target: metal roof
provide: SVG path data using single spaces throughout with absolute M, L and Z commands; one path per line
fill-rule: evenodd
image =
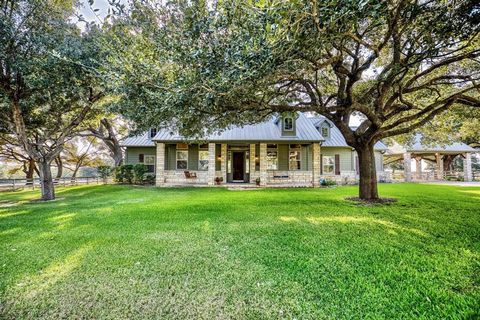
M 346 143 L 345 139 L 339 129 L 330 121 L 323 116 L 315 116 L 309 118 L 310 120 L 319 131 L 321 126 L 325 122 L 329 123 L 330 129 L 330 137 L 324 137 L 325 141 L 322 143 L 322 147 L 345 147 L 352 148 Z M 382 141 L 378 141 L 373 148 L 376 150 L 387 150 L 388 148 Z
M 422 142 L 422 134 L 416 134 L 411 145 L 401 145 L 395 142 L 390 150 L 389 154 L 402 154 L 406 152 L 419 153 L 434 153 L 438 152 L 451 153 L 476 152 L 475 149 L 461 142 L 456 142 L 446 145 L 435 144 L 433 145 L 424 145 Z
M 128 147 L 154 147 L 155 143 L 149 138 L 148 133 L 148 132 L 145 133 L 140 135 L 129 137 L 128 137 L 121 142 L 121 146 Z
M 277 123 L 275 117 L 272 117 L 268 120 L 258 124 L 248 125 L 241 127 L 237 126 L 233 126 L 221 132 L 209 135 L 198 140 L 207 141 L 270 141 L 275 142 L 286 141 L 293 142 L 297 141 L 300 142 L 323 141 L 324 139 L 318 131 L 304 114 L 298 112 L 298 117 L 296 121 L 296 136 L 282 136 L 281 132 L 281 128 Z M 152 140 L 166 142 L 179 142 L 187 140 L 184 137 L 167 129 L 161 129 Z

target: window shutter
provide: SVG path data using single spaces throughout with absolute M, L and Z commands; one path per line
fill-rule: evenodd
M 139 154 L 139 163 L 144 163 L 144 154 Z
M 355 168 L 358 175 L 359 172 L 359 160 L 357 155 L 355 158 Z
M 339 154 L 335 154 L 335 175 L 340 175 L 340 156 Z
M 323 174 L 323 156 L 324 155 L 320 154 L 320 173 Z

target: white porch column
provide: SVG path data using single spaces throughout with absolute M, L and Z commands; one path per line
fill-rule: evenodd
M 267 184 L 267 165 L 266 161 L 267 155 L 267 144 L 265 143 L 260 143 L 260 159 L 259 157 L 260 163 L 260 185 L 262 186 L 266 186 Z
M 249 156 L 249 162 L 250 166 L 249 170 L 250 174 L 250 183 L 255 183 L 255 175 L 254 175 L 256 167 L 255 164 L 256 160 L 255 162 L 256 145 L 254 144 L 250 144 L 249 147 L 250 147 Z
M 227 181 L 227 144 L 221 144 L 221 172 L 223 179 L 223 183 L 226 183 Z
M 403 157 L 404 159 L 404 170 L 405 182 L 410 182 L 412 181 L 411 164 L 411 153 L 407 152 L 405 152 Z
M 165 144 L 163 143 L 157 143 L 156 146 L 156 180 L 155 182 L 156 186 L 163 186 L 165 183 L 165 177 L 164 173 L 165 169 Z
M 312 154 L 313 152 L 312 171 L 313 187 L 318 187 L 320 184 L 321 166 L 321 162 L 320 158 L 321 148 L 320 143 L 313 143 Z
M 436 167 L 437 180 L 442 180 L 444 179 L 443 168 L 443 159 L 441 154 L 440 153 L 436 153 L 435 156 L 436 156 L 436 160 L 437 168 Z
M 216 158 L 215 151 L 215 143 L 210 143 L 208 144 L 209 156 L 209 161 L 207 177 L 207 184 L 211 186 L 215 184 L 214 178 L 215 180 L 215 156 Z
M 471 181 L 473 180 L 472 171 L 472 166 L 471 153 L 465 153 L 464 164 L 463 162 L 464 170 L 464 181 Z
M 416 163 L 416 176 L 418 180 L 421 180 L 422 178 L 422 158 L 420 157 L 415 157 Z

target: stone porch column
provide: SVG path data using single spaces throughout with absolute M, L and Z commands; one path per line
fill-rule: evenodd
M 226 183 L 227 181 L 227 156 L 228 158 L 227 151 L 227 144 L 221 144 L 221 172 L 223 179 L 223 183 Z
M 215 143 L 208 143 L 209 157 L 209 161 L 207 177 L 207 184 L 212 187 L 215 183 L 214 178 L 215 180 L 215 157 L 216 159 L 215 150 Z
M 320 158 L 321 148 L 320 143 L 313 143 L 312 152 L 313 156 L 312 167 L 312 179 L 313 187 L 319 187 L 320 183 L 321 167 L 321 162 Z
M 472 166 L 471 153 L 465 153 L 465 156 L 463 164 L 464 168 L 464 181 L 472 181 L 473 179 L 472 170 Z
M 255 179 L 254 175 L 255 171 L 255 158 L 256 148 L 255 144 L 250 144 L 249 147 L 249 162 L 250 166 L 249 170 L 250 174 L 250 183 L 255 183 Z
M 260 185 L 262 186 L 266 186 L 267 184 L 267 165 L 266 161 L 267 155 L 267 144 L 265 143 L 260 143 L 260 159 L 259 157 L 260 163 Z
M 442 155 L 439 153 L 437 153 L 435 154 L 436 158 L 436 165 L 437 163 L 436 173 L 437 177 L 435 177 L 439 180 L 443 180 L 444 179 L 443 170 L 444 167 Z
M 404 162 L 404 170 L 405 182 L 410 182 L 412 181 L 411 164 L 411 153 L 407 152 L 403 154 Z
M 422 162 L 421 164 L 422 158 L 420 157 L 415 157 L 416 163 L 416 176 L 418 180 L 421 180 L 422 178 Z
M 156 146 L 156 178 L 155 182 L 156 186 L 163 186 L 165 183 L 165 144 L 163 143 L 157 143 Z

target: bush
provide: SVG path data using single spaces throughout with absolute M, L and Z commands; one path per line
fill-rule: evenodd
M 327 187 L 330 186 L 336 186 L 337 184 L 337 182 L 333 180 L 327 179 L 321 179 L 320 181 L 320 185 L 323 186 Z
M 124 181 L 124 173 L 123 166 L 116 166 L 114 170 L 114 177 L 115 181 L 119 183 L 123 183 Z
M 110 177 L 112 173 L 112 167 L 108 166 L 98 166 L 97 169 L 98 175 L 106 182 L 109 176 Z
M 154 183 L 155 185 L 155 174 L 151 173 L 147 173 L 146 175 L 145 173 L 144 179 L 144 183 L 153 185 Z
M 121 166 L 123 173 L 123 182 L 125 182 L 129 184 L 132 184 L 134 176 L 134 172 L 133 170 L 134 166 L 132 165 L 125 165 Z
M 144 182 L 145 174 L 147 173 L 148 169 L 146 165 L 142 163 L 138 163 L 140 164 L 135 164 L 133 167 L 134 182 L 137 184 L 141 184 Z

